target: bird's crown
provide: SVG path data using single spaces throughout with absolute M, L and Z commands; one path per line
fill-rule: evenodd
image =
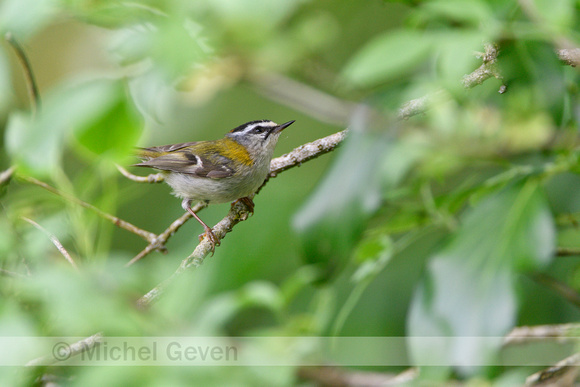
M 255 134 L 256 135 L 263 135 L 268 133 L 278 126 L 275 122 L 268 120 L 254 120 L 241 125 L 231 130 L 229 133 L 239 135 Z

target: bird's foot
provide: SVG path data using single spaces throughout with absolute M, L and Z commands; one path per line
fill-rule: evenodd
M 252 199 L 248 197 L 242 197 L 244 198 L 240 198 L 233 202 L 231 206 L 233 209 L 233 207 L 236 203 L 241 202 L 246 205 L 247 208 L 249 213 L 252 214 L 254 213 L 254 207 L 255 207 L 254 203 Z
M 221 244 L 220 240 L 216 237 L 211 228 L 207 227 L 204 233 L 199 235 L 198 238 L 201 243 L 205 236 L 205 238 L 209 241 L 212 254 L 212 256 L 215 251 L 215 247 L 220 245 Z

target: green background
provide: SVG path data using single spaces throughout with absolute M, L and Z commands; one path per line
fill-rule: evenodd
M 6 40 L 0 46 L 0 168 L 17 167 L 12 180 L 2 183 L 0 224 L 0 335 L 8 336 L 142 336 L 504 336 L 517 326 L 576 322 L 580 316 L 578 256 L 563 256 L 561 248 L 578 249 L 580 204 L 578 154 L 578 71 L 557 58 L 556 48 L 578 47 L 578 2 L 473 0 L 457 1 L 371 1 L 211 0 L 132 1 L 3 0 L 0 4 L 0 32 L 13 34 L 29 57 L 40 92 L 40 109 L 28 98 L 23 68 Z M 255 199 L 255 215 L 235 227 L 202 266 L 182 274 L 150 308 L 140 311 L 135 301 L 170 276 L 195 247 L 202 228 L 192 220 L 167 242 L 168 254 L 154 252 L 127 269 L 123 265 L 146 246 L 146 242 L 89 211 L 30 182 L 33 177 L 150 232 L 159 233 L 184 212 L 167 185 L 140 184 L 121 177 L 114 164 L 132 165 L 132 148 L 218 138 L 241 123 L 258 119 L 297 122 L 282 134 L 274 156 L 349 127 L 349 137 L 339 149 L 272 178 Z M 0 376 L 3 385 L 31 385 L 47 374 L 63 385 L 314 385 L 300 376 L 297 367 L 70 368 L 54 366 L 11 369 Z M 420 379 L 471 379 L 493 384 L 520 384 L 539 367 L 422 368 Z M 465 90 L 460 81 L 483 63 L 477 55 L 490 42 L 499 48 L 496 70 L 502 77 Z M 401 122 L 396 110 L 407 101 L 439 91 L 440 100 L 421 113 Z M 452 364 L 465 356 L 483 360 L 502 351 L 497 344 L 477 350 L 459 346 L 441 355 Z M 75 271 L 44 233 L 24 219 L 30 218 L 59 239 L 80 268 Z M 229 203 L 204 209 L 199 216 L 213 226 L 228 213 Z M 420 363 L 429 350 L 418 345 L 401 355 L 411 365 Z M 374 372 L 400 372 L 406 367 L 372 367 Z M 329 110 L 327 97 L 342 104 Z M 272 82 L 273 75 L 288 82 Z M 497 93 L 503 83 L 508 92 Z

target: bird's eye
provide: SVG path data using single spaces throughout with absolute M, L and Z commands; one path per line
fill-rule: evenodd
M 265 129 L 262 127 L 258 126 L 253 129 L 253 132 L 257 134 L 263 133 Z

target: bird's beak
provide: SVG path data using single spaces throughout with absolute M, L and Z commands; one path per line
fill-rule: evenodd
M 288 122 L 287 122 L 278 126 L 274 128 L 273 133 L 278 133 L 285 129 L 285 128 L 289 126 L 295 122 L 295 120 L 293 120 Z

